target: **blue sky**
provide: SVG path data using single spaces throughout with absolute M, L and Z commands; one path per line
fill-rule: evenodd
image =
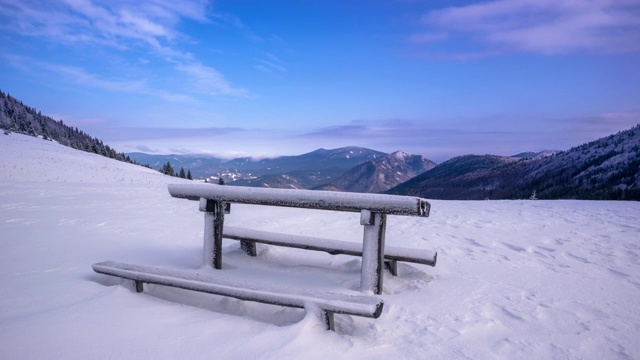
M 354 145 L 390 152 L 400 149 L 439 161 L 468 153 L 510 155 L 523 151 L 562 150 L 640 124 L 640 0 L 546 0 L 452 1 L 425 0 L 353 1 L 215 1 L 0 0 L 0 89 L 48 115 L 82 129 L 122 152 L 140 151 L 156 153 L 211 153 L 222 156 L 267 156 L 299 154 L 317 149 Z

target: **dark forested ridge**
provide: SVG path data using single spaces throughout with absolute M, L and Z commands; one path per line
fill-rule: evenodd
M 109 146 L 104 144 L 100 139 L 92 137 L 81 130 L 65 125 L 62 120 L 57 121 L 48 116 L 42 115 L 40 111 L 25 105 L 20 101 L 5 93 L 0 90 L 0 128 L 6 133 L 12 132 L 24 134 L 32 136 L 40 136 L 46 140 L 53 140 L 63 145 L 76 149 L 101 155 L 118 160 L 138 164 L 123 153 L 119 153 Z
M 551 199 L 640 200 L 640 124 L 631 129 L 560 152 L 547 157 L 532 159 L 528 158 L 502 157 L 490 155 L 469 155 L 454 158 L 388 191 L 387 193 L 419 196 L 436 199 L 524 199 L 528 198 Z

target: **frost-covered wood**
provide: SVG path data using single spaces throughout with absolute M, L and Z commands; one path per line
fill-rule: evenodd
M 198 183 L 196 184 L 171 184 L 167 187 L 172 197 L 194 200 L 206 199 L 223 202 L 305 208 L 341 211 L 359 212 L 364 209 L 371 211 L 393 215 L 403 215 L 428 217 L 431 205 L 424 199 L 416 197 L 391 195 L 323 191 L 242 187 L 236 186 L 223 186 Z
M 363 292 L 371 291 L 376 294 L 382 293 L 386 221 L 386 215 L 429 216 L 430 204 L 423 198 L 405 196 L 319 191 L 223 186 L 208 184 L 169 184 L 168 191 L 174 197 L 200 201 L 200 210 L 205 212 L 204 253 L 204 264 L 221 270 L 221 248 L 223 232 L 224 211 L 230 203 L 292 207 L 340 211 L 361 212 L 360 224 L 364 226 L 362 249 L 359 253 L 362 258 L 361 283 L 360 287 Z M 252 256 L 256 256 L 255 242 L 240 240 L 243 251 Z M 390 259 L 389 267 L 393 275 L 397 275 L 397 263 Z M 435 265 L 435 255 L 433 255 L 433 265 Z
M 290 307 L 303 308 L 307 310 L 322 309 L 321 317 L 327 322 L 327 328 L 333 330 L 333 313 L 376 318 L 380 316 L 383 305 L 383 299 L 369 296 L 325 292 L 287 287 L 253 282 L 231 278 L 219 272 L 215 274 L 205 274 L 172 270 L 148 266 L 136 265 L 110 261 L 92 264 L 95 272 L 132 280 L 137 283 L 149 283 L 161 285 L 231 297 L 243 300 Z
M 362 257 L 361 276 L 361 283 L 360 285 L 361 291 L 372 291 L 376 294 L 381 294 L 382 290 L 383 274 L 382 275 L 385 236 L 386 226 L 386 214 L 382 213 L 372 213 L 372 223 L 364 225 L 364 231 Z
M 276 233 L 250 229 L 227 226 L 224 229 L 223 237 L 227 239 L 237 240 L 246 242 L 288 247 L 326 252 L 333 255 L 339 254 L 357 256 L 362 256 L 362 243 L 351 242 L 324 238 Z M 422 264 L 431 266 L 435 266 L 437 261 L 437 252 L 432 250 L 414 249 L 385 245 L 384 250 L 384 259 L 387 261 L 398 261 Z
M 203 256 L 203 263 L 216 269 L 221 269 L 222 267 L 221 257 L 222 251 L 222 238 L 224 222 L 225 204 L 221 202 L 204 199 L 201 199 L 200 204 L 200 210 L 204 212 L 204 233 Z

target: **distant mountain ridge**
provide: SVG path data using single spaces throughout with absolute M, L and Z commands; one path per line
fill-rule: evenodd
M 270 159 L 254 160 L 247 158 L 232 159 L 227 161 L 204 155 L 152 155 L 136 153 L 129 154 L 133 159 L 153 164 L 156 168 L 168 161 L 190 169 L 195 177 L 204 176 L 214 180 L 221 177 L 230 185 L 239 186 L 327 190 L 359 192 L 379 192 L 387 190 L 437 165 L 422 156 L 409 154 L 399 151 L 389 154 L 361 147 L 344 147 L 335 149 L 320 149 L 297 156 L 284 156 Z
M 547 157 L 533 159 L 527 158 L 502 157 L 490 155 L 468 155 L 454 158 L 388 191 L 387 193 L 419 196 L 428 198 L 445 199 L 525 199 L 529 198 L 552 199 L 589 199 L 640 200 L 640 124 L 630 129 Z
M 223 163 L 227 170 L 221 172 L 233 185 L 360 192 L 383 192 L 402 195 L 412 195 L 435 199 L 458 199 L 467 200 L 490 199 L 607 199 L 640 200 L 640 130 L 638 125 L 629 130 L 564 151 L 525 152 L 511 156 L 481 155 L 466 155 L 453 158 L 438 165 L 419 155 L 412 155 L 401 152 L 386 154 L 367 149 L 350 147 L 330 150 L 322 149 L 303 155 L 255 161 L 244 158 Z M 236 165 L 235 169 L 228 169 L 229 164 Z M 304 169 L 296 169 L 302 162 Z M 345 163 L 345 159 L 350 159 L 351 163 Z M 341 165 L 354 165 L 350 168 Z
M 221 177 L 228 182 L 253 180 L 266 175 L 279 175 L 294 172 L 309 172 L 304 176 L 323 176 L 318 171 L 328 173 L 332 176 L 345 172 L 357 165 L 368 160 L 372 160 L 386 155 L 385 153 L 360 147 L 344 147 L 336 149 L 320 149 L 304 154 L 293 156 L 285 156 L 256 160 L 246 157 L 227 160 L 208 155 L 155 155 L 140 153 L 127 153 L 131 158 L 137 161 L 150 164 L 154 168 L 159 168 L 168 161 L 190 169 L 193 176 L 197 178 L 210 177 Z
M 360 164 L 338 178 L 314 189 L 324 190 L 359 192 L 375 193 L 385 191 L 437 166 L 434 162 L 419 155 L 414 155 L 399 151 L 396 152 L 374 160 L 370 160 Z

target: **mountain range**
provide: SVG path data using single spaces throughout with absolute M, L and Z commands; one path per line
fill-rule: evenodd
M 293 172 L 298 173 L 307 173 L 311 177 L 315 177 L 314 172 L 321 171 L 330 176 L 338 175 L 365 161 L 372 160 L 386 155 L 385 153 L 364 148 L 354 147 L 345 147 L 337 149 L 319 149 L 305 154 L 292 156 L 282 156 L 273 158 L 257 159 L 245 157 L 228 160 L 205 154 L 201 155 L 179 155 L 175 154 L 167 155 L 154 155 L 142 153 L 127 153 L 131 158 L 141 163 L 149 164 L 153 168 L 159 169 L 165 162 L 170 162 L 172 166 L 188 168 L 195 178 L 205 178 L 216 179 L 222 177 L 227 183 L 239 180 L 252 180 L 267 175 L 279 175 Z
M 466 155 L 453 158 L 440 164 L 436 164 L 420 155 L 412 155 L 399 151 L 389 155 L 369 149 L 352 147 L 329 150 L 321 149 L 303 155 L 253 161 L 249 159 L 237 159 L 227 162 L 218 159 L 219 176 L 226 177 L 231 185 L 361 192 L 385 192 L 390 194 L 411 195 L 434 199 L 476 200 L 488 199 L 595 199 L 640 200 L 640 125 L 628 130 L 563 151 L 526 152 L 510 156 L 484 155 Z M 173 155 L 176 160 L 185 162 L 181 156 Z M 129 154 L 134 159 L 140 161 L 144 158 Z
M 335 149 L 319 149 L 305 154 L 294 156 L 285 156 L 268 159 L 256 160 L 249 158 L 241 158 L 226 160 L 206 155 L 153 155 L 141 153 L 129 153 L 128 155 L 137 162 L 149 164 L 158 169 L 168 161 L 176 168 L 183 167 L 190 170 L 194 178 L 206 178 L 211 181 L 221 178 L 230 185 L 260 187 L 332 190 L 360 192 L 379 192 L 387 190 L 437 165 L 420 155 L 412 155 L 399 151 L 391 154 L 360 147 L 344 147 Z
M 392 194 L 413 195 L 434 199 L 566 199 L 640 200 L 640 125 L 624 131 L 563 151 L 526 152 L 510 156 L 484 155 L 466 155 L 453 158 L 438 165 L 422 156 L 409 154 L 399 151 L 389 154 L 374 150 L 357 147 L 347 147 L 336 149 L 320 149 L 306 154 L 257 160 L 246 158 L 227 160 L 205 155 L 153 155 L 141 153 L 118 153 L 100 140 L 47 116 L 0 91 L 0 128 L 7 134 L 14 132 L 35 136 L 81 150 L 128 162 L 148 164 L 157 170 L 170 161 L 176 169 L 182 167 L 189 170 L 195 178 L 223 179 L 232 185 L 365 192 L 384 192 Z
M 447 199 L 519 199 L 528 198 L 551 199 L 587 199 L 640 200 L 640 124 L 630 129 L 545 157 L 504 157 L 492 155 L 469 155 L 453 158 L 422 174 L 387 191 L 391 194 L 414 195 L 428 198 Z
M 419 155 L 408 154 L 402 151 L 398 151 L 391 154 L 361 163 L 339 177 L 332 181 L 314 188 L 318 190 L 326 190 L 374 193 L 385 191 L 433 168 L 436 167 L 436 163 Z

